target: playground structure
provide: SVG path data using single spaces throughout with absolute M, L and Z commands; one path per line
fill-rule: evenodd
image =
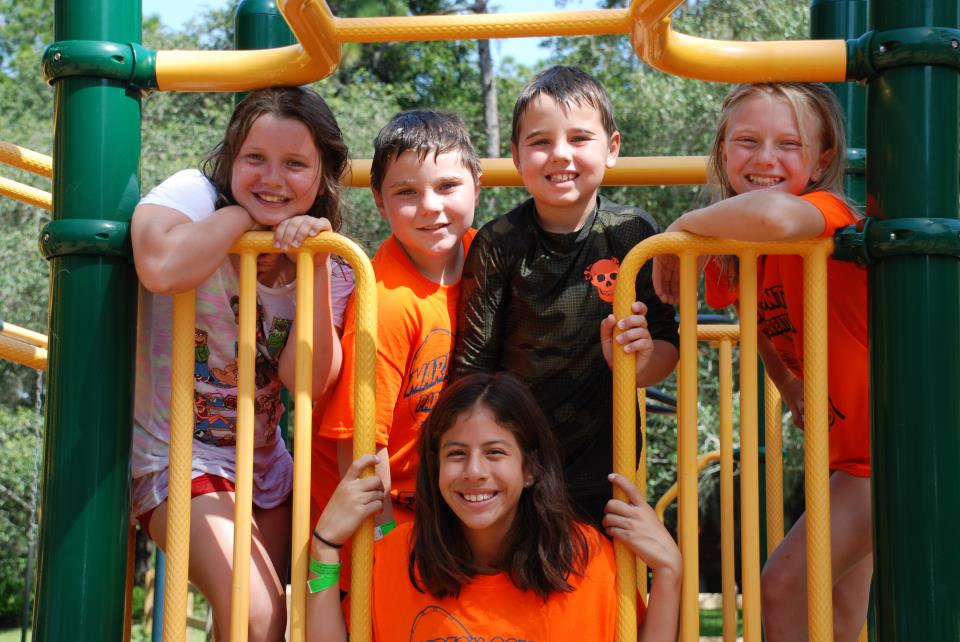
M 908 3 L 874 0 L 867 32 L 864 1 L 813 2 L 815 36 L 834 40 L 781 43 L 715 43 L 673 32 L 668 17 L 679 1 L 634 1 L 628 10 L 370 19 L 334 18 L 323 2 L 288 2 L 280 6 L 299 43 L 259 52 L 150 52 L 139 45 L 140 7 L 121 0 L 58 0 L 55 39 L 45 57 L 45 70 L 56 90 L 54 218 L 40 240 L 52 270 L 48 392 L 40 560 L 34 631 L 35 640 L 120 640 L 123 636 L 123 586 L 126 573 L 129 435 L 131 421 L 136 280 L 130 260 L 126 225 L 139 196 L 139 88 L 188 91 L 241 91 L 269 84 L 300 84 L 320 79 L 337 66 L 340 42 L 629 33 L 639 55 L 652 67 L 704 80 L 855 80 L 867 83 L 865 139 L 862 95 L 846 84 L 837 89 L 847 103 L 852 148 L 866 148 L 866 189 L 855 184 L 847 192 L 867 205 L 868 222 L 838 236 L 836 253 L 869 263 L 877 639 L 951 640 L 960 638 L 960 589 L 955 577 L 960 555 L 949 539 L 960 526 L 956 461 L 960 453 L 960 400 L 955 393 L 960 365 L 960 223 L 958 219 L 958 70 L 960 66 L 960 2 L 941 0 Z M 696 253 L 735 253 L 746 259 L 768 253 L 806 253 L 809 279 L 822 287 L 805 287 L 805 312 L 822 312 L 825 278 L 822 268 L 832 241 L 773 247 L 671 235 L 640 245 L 623 264 L 621 282 L 630 283 L 642 261 L 656 253 L 679 253 L 682 259 L 679 467 L 680 540 L 685 559 L 682 640 L 696 639 L 696 488 L 695 273 Z M 805 393 L 808 417 L 806 460 L 810 560 L 810 616 L 811 640 L 831 640 L 828 523 L 815 524 L 826 482 L 826 388 L 813 373 L 826 362 L 822 342 L 807 340 Z M 756 322 L 750 312 L 741 315 L 741 486 L 757 485 Z M 633 476 L 634 394 L 628 364 L 621 354 L 615 364 L 618 440 L 615 471 Z M 620 163 L 630 184 L 702 182 L 702 159 L 637 159 Z M 744 638 L 759 641 L 759 566 L 756 542 L 744 541 Z M 617 552 L 623 624 L 618 640 L 629 639 L 634 561 Z M 307 535 L 304 518 L 294 518 L 293 586 L 302 589 Z M 351 252 L 329 236 L 309 243 L 298 261 L 299 285 L 314 251 Z M 759 538 L 757 502 L 742 502 L 743 534 Z M 235 248 L 248 264 L 269 242 L 251 233 Z M 743 310 L 755 308 L 755 270 L 743 272 Z M 496 173 L 513 174 L 501 160 L 484 162 L 485 182 L 496 184 Z M 614 312 L 624 314 L 633 293 L 618 288 Z M 253 356 L 241 338 L 241 382 Z M 303 639 L 294 596 L 292 639 Z M 251 337 L 252 317 L 241 312 L 241 336 Z M 166 629 L 170 639 L 182 639 L 182 620 Z M 370 529 L 355 550 L 368 557 Z M 246 639 L 246 626 L 233 626 L 235 640 Z M 358 417 L 357 447 L 363 449 L 362 418 Z M 806 329 L 823 328 L 823 320 L 808 319 Z M 234 620 L 244 621 L 243 605 L 234 607 Z M 238 550 L 242 541 L 242 520 L 237 519 Z M 305 337 L 297 351 L 310 354 Z M 355 574 L 354 590 L 367 585 Z M 180 406 L 189 423 L 192 408 Z M 238 506 L 244 485 L 238 477 Z

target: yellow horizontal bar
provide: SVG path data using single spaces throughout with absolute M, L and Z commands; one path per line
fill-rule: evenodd
M 335 35 L 339 42 L 371 43 L 379 42 L 492 39 L 534 37 L 607 35 L 629 33 L 630 27 L 628 12 L 623 9 L 598 9 L 596 10 L 482 14 L 384 17 L 335 18 Z
M 677 185 L 689 185 L 704 184 L 706 180 L 706 156 L 677 156 L 675 157 L 624 157 L 618 159 L 615 167 L 607 170 L 602 184 L 609 186 Z M 481 182 L 484 187 L 522 187 L 522 182 L 511 158 L 481 159 L 482 178 Z M 344 178 L 344 184 L 350 187 L 361 188 L 369 187 L 372 161 L 368 159 L 352 160 L 349 170 Z
M 746 82 L 781 82 L 786 81 L 809 82 L 844 82 L 846 78 L 847 51 L 845 40 L 825 40 L 746 42 L 713 40 L 690 36 L 673 31 L 669 18 L 650 26 L 636 24 L 632 34 L 632 44 L 639 56 L 649 65 L 666 73 L 700 80 L 737 83 Z
M 15 362 L 41 371 L 45 371 L 47 367 L 47 349 L 35 346 L 15 338 L 0 334 L 0 358 Z
M 697 326 L 697 336 L 699 341 L 717 342 L 723 340 L 738 341 L 740 333 L 740 328 L 738 324 L 702 324 Z
M 4 335 L 34 346 L 44 348 L 48 348 L 48 336 L 5 321 L 0 321 L 0 335 Z
M 249 51 L 158 51 L 156 55 L 156 73 L 158 88 L 162 91 L 178 91 L 191 92 L 218 91 L 227 92 L 248 91 L 270 86 L 288 86 L 305 85 L 327 77 L 336 67 L 339 60 L 334 62 L 312 59 L 300 44 L 286 47 Z
M 0 177 L 0 194 L 28 204 L 48 210 L 52 210 L 52 195 L 48 192 L 32 187 L 4 177 Z
M 0 141 L 0 162 L 52 179 L 52 158 L 47 155 L 39 153 L 17 145 Z

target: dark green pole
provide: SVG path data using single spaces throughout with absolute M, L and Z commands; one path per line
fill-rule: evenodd
M 930 26 L 957 30 L 960 13 L 959 0 L 871 0 L 870 9 L 871 28 L 877 31 L 875 58 L 881 61 L 897 54 L 913 37 L 928 43 L 909 65 L 887 67 L 868 86 L 867 135 L 867 213 L 885 232 L 873 247 L 901 245 L 906 254 L 884 255 L 871 266 L 869 277 L 870 312 L 872 445 L 876 604 L 878 639 L 888 641 L 960 641 L 960 549 L 956 542 L 960 527 L 960 261 L 956 255 L 923 253 L 931 251 L 897 230 L 929 218 L 947 219 L 953 225 L 958 217 L 958 117 L 958 75 L 956 65 L 930 66 L 930 54 L 949 58 L 960 45 L 958 38 L 926 38 Z M 958 238 L 954 231 L 951 241 L 955 252 Z
M 126 83 L 89 77 L 68 77 L 55 81 L 53 220 L 42 233 L 41 244 L 51 268 L 48 383 L 41 506 L 38 582 L 34 620 L 34 641 L 119 641 L 124 639 L 124 595 L 129 503 L 129 468 L 135 340 L 137 279 L 129 256 L 128 221 L 139 198 L 140 107 L 139 92 L 127 89 Z M 123 43 L 140 41 L 141 13 L 139 0 L 55 0 L 55 36 L 57 40 L 99 40 Z
M 848 156 L 848 164 L 845 181 L 845 195 L 863 209 L 866 193 L 864 164 L 866 140 L 866 89 L 854 83 L 829 83 L 842 106 L 846 125 Z M 813 0 L 811 4 L 811 39 L 851 39 L 859 37 L 866 31 L 867 13 L 867 0 Z

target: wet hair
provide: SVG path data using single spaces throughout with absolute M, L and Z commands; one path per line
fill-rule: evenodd
M 459 153 L 462 165 L 469 170 L 474 180 L 478 181 L 481 173 L 479 160 L 463 121 L 454 113 L 424 109 L 418 109 L 398 113 L 380 130 L 374 141 L 374 153 L 371 169 L 371 189 L 380 192 L 390 163 L 408 150 L 416 153 L 421 162 L 432 152 L 434 159 L 441 154 L 451 152 Z
M 525 384 L 510 373 L 472 374 L 456 381 L 443 392 L 422 430 L 419 442 L 420 463 L 415 494 L 415 514 L 412 549 L 409 560 L 409 577 L 415 587 L 437 597 L 458 596 L 462 587 L 478 574 L 461 522 L 442 497 L 439 487 L 439 452 L 442 436 L 462 418 L 481 408 L 492 414 L 497 424 L 514 435 L 522 453 L 524 472 L 532 476 L 533 484 L 521 492 L 513 525 L 506 537 L 505 550 L 499 569 L 506 573 L 517 588 L 532 591 L 545 600 L 551 593 L 573 591 L 568 579 L 571 573 L 582 575 L 590 553 L 589 545 L 575 517 L 566 492 L 558 446 L 545 416 Z
M 747 99 L 757 96 L 767 96 L 784 99 L 792 108 L 798 123 L 804 155 L 830 151 L 832 155 L 829 164 L 819 179 L 810 183 L 805 192 L 830 191 L 843 199 L 843 185 L 846 156 L 846 140 L 842 109 L 834 93 L 824 83 L 746 83 L 735 86 L 723 100 L 717 129 L 708 160 L 708 184 L 714 193 L 713 201 L 729 198 L 737 194 L 732 185 L 723 165 L 723 145 L 732 112 Z M 734 256 L 713 256 L 709 260 L 719 262 L 722 277 L 730 285 L 735 285 L 739 278 L 738 258 Z M 820 146 L 819 152 L 810 144 L 818 136 Z
M 723 166 L 723 145 L 732 112 L 747 99 L 757 96 L 767 96 L 784 99 L 791 106 L 796 116 L 805 155 L 817 153 L 811 143 L 819 135 L 820 153 L 829 151 L 833 154 L 830 162 L 820 179 L 811 183 L 805 193 L 816 191 L 830 191 L 842 196 L 844 172 L 846 159 L 846 146 L 843 113 L 835 94 L 823 83 L 758 83 L 737 85 L 723 100 L 716 134 L 711 149 L 708 165 L 710 183 L 719 187 L 719 199 L 728 198 L 736 195 Z
M 531 103 L 542 95 L 549 96 L 560 105 L 563 110 L 567 110 L 574 106 L 589 106 L 594 108 L 600 115 L 604 130 L 609 139 L 617 130 L 610 98 L 600 83 L 587 73 L 577 68 L 566 66 L 554 66 L 535 75 L 523 89 L 515 104 L 513 112 L 511 142 L 518 146 L 522 117 Z
M 316 199 L 305 214 L 328 218 L 334 231 L 339 230 L 341 223 L 341 178 L 347 166 L 348 150 L 337 122 L 326 102 L 315 91 L 300 87 L 272 87 L 251 92 L 235 107 L 223 139 L 201 165 L 201 170 L 216 187 L 221 203 L 227 205 L 236 203 L 231 187 L 232 170 L 236 157 L 254 122 L 262 115 L 269 114 L 278 119 L 294 120 L 303 123 L 310 132 L 319 154 L 321 166 L 321 182 Z

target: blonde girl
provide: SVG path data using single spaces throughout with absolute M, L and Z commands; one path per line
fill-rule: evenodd
M 723 200 L 683 214 L 665 230 L 751 241 L 789 241 L 831 236 L 838 228 L 855 223 L 860 216 L 843 200 L 842 185 L 845 151 L 841 110 L 832 92 L 822 83 L 740 84 L 725 98 L 710 161 L 711 174 L 722 190 Z M 835 640 L 855 640 L 865 620 L 872 569 L 866 303 L 866 271 L 856 265 L 828 259 L 828 306 L 831 535 Z M 759 348 L 766 368 L 792 412 L 794 423 L 803 429 L 803 355 L 802 264 L 799 258 L 770 256 L 760 265 L 758 302 Z M 807 640 L 806 592 L 805 515 L 801 517 L 764 567 L 761 584 L 765 634 L 771 642 Z M 730 256 L 707 265 L 707 299 L 713 305 L 726 305 L 736 300 L 737 266 Z M 665 302 L 678 303 L 677 257 L 657 257 L 654 263 L 654 283 L 658 294 Z

